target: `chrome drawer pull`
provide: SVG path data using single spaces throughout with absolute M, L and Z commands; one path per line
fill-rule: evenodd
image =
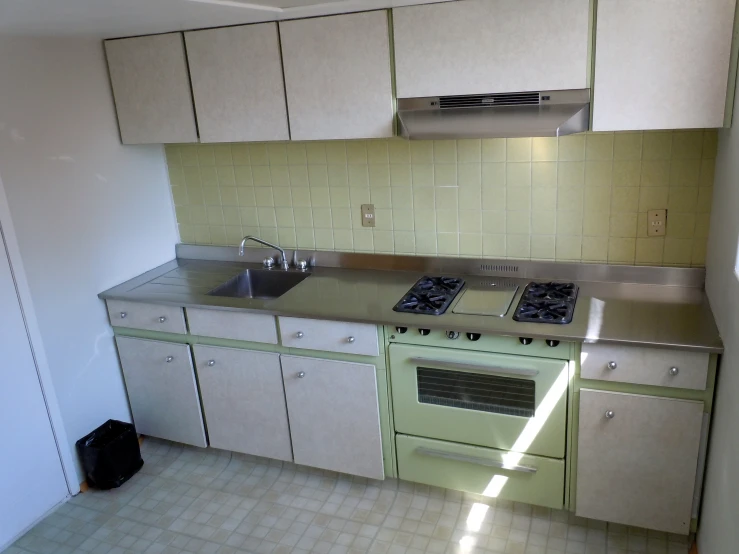
M 528 473 L 535 473 L 539 470 L 533 466 L 519 465 L 509 465 L 502 461 L 492 460 L 477 457 L 451 453 L 422 447 L 418 447 L 414 451 L 422 455 L 464 462 L 491 467 L 500 468 L 506 470 Z
M 615 370 L 618 367 L 616 362 L 614 361 L 609 361 L 607 364 L 607 369 L 611 370 Z
M 216 363 L 215 360 L 209 360 L 207 363 L 208 366 L 213 367 L 215 364 Z
M 354 343 L 356 339 L 352 336 L 350 336 L 347 338 L 347 342 L 350 343 Z
M 174 356 L 167 356 L 165 359 L 166 362 L 168 363 L 172 362 L 174 358 L 172 357 Z
M 295 335 L 295 337 L 299 339 L 304 337 L 304 333 L 302 331 L 298 331 Z
M 126 312 L 120 312 L 120 318 L 122 319 L 126 318 L 127 314 Z
M 452 370 L 463 370 L 492 373 L 503 375 L 510 375 L 530 377 L 534 377 L 539 374 L 539 370 L 512 368 L 507 368 L 477 364 L 463 363 L 444 360 L 437 360 L 419 357 L 415 357 L 410 359 L 413 364 L 420 365 L 428 365 L 434 368 Z
M 679 373 L 679 368 L 677 367 L 671 367 L 669 370 L 669 375 L 675 377 L 673 376 L 677 376 Z
M 161 316 L 160 318 L 159 316 L 159 322 L 162 323 L 166 322 L 167 318 L 165 316 Z

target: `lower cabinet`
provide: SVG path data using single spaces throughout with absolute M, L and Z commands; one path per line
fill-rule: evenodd
M 207 446 L 196 381 L 188 345 L 118 336 L 116 341 L 136 430 L 142 434 L 201 447 Z
M 376 369 L 374 365 L 283 355 L 281 360 L 295 463 L 376 479 L 384 479 L 384 474 L 376 376 Z
M 703 403 L 699 402 L 581 389 L 580 394 L 576 510 L 578 516 L 681 534 L 689 533 L 703 414 Z
M 292 453 L 280 362 L 280 355 L 276 353 L 196 345 L 194 351 L 210 445 L 216 448 L 283 460 L 292 461 Z

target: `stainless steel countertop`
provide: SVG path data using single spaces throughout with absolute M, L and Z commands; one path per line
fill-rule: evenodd
M 311 268 L 312 275 L 279 298 L 271 300 L 207 296 L 207 292 L 247 268 L 259 268 L 260 264 L 183 259 L 176 259 L 100 294 L 99 298 L 158 303 L 181 306 L 244 310 L 277 315 L 371 323 L 377 324 L 572 341 L 619 343 L 660 347 L 675 347 L 707 352 L 723 352 L 723 345 L 705 293 L 700 288 L 677 286 L 579 281 L 580 289 L 572 323 L 564 325 L 515 322 L 511 317 L 525 286 L 531 279 L 461 275 L 470 286 L 485 286 L 486 282 L 500 280 L 521 285 L 505 318 L 452 313 L 454 302 L 441 317 L 393 312 L 393 306 L 424 273 L 415 271 L 348 269 L 325 267 Z

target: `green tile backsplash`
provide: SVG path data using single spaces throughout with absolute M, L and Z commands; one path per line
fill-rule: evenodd
M 716 130 L 666 132 L 587 133 L 558 138 L 531 138 L 425 141 L 387 140 L 265 143 L 165 146 L 170 179 L 182 243 L 237 245 L 244 235 L 254 234 L 288 248 L 386 253 L 685 266 L 704 266 L 717 142 Z M 647 238 L 646 211 L 668 208 L 666 237 Z M 360 204 L 373 203 L 376 209 L 376 229 L 361 227 Z

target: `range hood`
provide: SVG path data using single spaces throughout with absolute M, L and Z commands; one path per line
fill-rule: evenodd
M 448 96 L 398 99 L 398 113 L 401 136 L 410 139 L 456 139 L 461 138 L 536 137 L 561 136 L 585 131 L 589 128 L 590 108 L 590 89 L 545 91 L 456 96 Z

